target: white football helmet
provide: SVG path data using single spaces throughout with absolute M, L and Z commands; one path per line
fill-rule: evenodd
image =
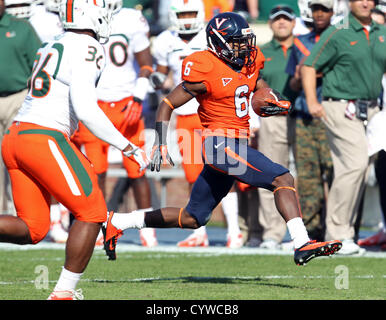
M 59 13 L 62 21 L 63 27 L 66 31 L 67 29 L 86 30 L 91 30 L 95 32 L 97 40 L 102 43 L 106 43 L 108 41 L 110 34 L 111 14 L 106 5 L 104 0 L 64 0 L 61 1 Z
M 47 10 L 53 12 L 59 13 L 61 0 L 45 0 L 44 4 Z
M 204 6 L 202 0 L 171 0 L 169 10 L 169 16 L 171 27 L 181 34 L 187 34 L 196 33 L 200 31 L 204 27 L 204 23 L 205 15 Z M 184 12 L 197 12 L 196 17 L 194 18 L 187 18 L 183 19 L 179 18 L 179 14 Z M 190 25 L 190 28 L 186 28 L 185 24 L 186 25 Z
M 22 18 L 27 19 L 31 17 L 32 13 L 32 8 L 33 0 L 6 0 L 5 2 L 6 12 L 18 18 Z
M 121 0 L 105 0 L 108 8 L 112 13 L 113 14 L 114 14 L 118 13 L 121 9 L 123 5 L 123 1 Z
M 313 21 L 311 8 L 309 6 L 309 0 L 298 0 L 298 5 L 300 13 L 300 16 L 303 21 L 310 23 L 314 22 Z

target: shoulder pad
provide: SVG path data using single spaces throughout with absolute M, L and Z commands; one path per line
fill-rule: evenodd
M 205 51 L 199 51 L 190 55 L 183 60 L 182 71 L 182 79 L 189 82 L 204 82 L 207 78 L 207 74 L 213 69 L 214 65 L 209 52 Z

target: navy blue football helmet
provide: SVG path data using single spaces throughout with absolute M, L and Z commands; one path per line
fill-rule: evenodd
M 208 48 L 215 53 L 218 57 L 236 67 L 240 68 L 245 65 L 248 67 L 252 66 L 256 58 L 256 37 L 246 20 L 241 15 L 231 12 L 225 12 L 217 15 L 210 20 L 206 28 L 206 33 Z

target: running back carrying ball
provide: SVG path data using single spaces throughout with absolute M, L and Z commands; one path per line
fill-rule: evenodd
M 253 109 L 255 113 L 262 117 L 266 117 L 274 115 L 285 115 L 292 111 L 292 107 L 289 101 L 284 101 L 279 92 L 273 89 L 269 88 L 262 88 L 253 93 L 251 104 Z

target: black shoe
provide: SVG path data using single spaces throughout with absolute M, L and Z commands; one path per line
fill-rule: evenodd
M 314 258 L 320 256 L 329 256 L 340 250 L 342 246 L 342 242 L 336 240 L 324 242 L 317 242 L 313 240 L 306 243 L 298 249 L 295 249 L 294 260 L 297 265 L 305 265 L 309 261 Z
M 104 249 L 108 258 L 108 260 L 116 260 L 116 251 L 115 251 L 117 243 L 118 238 L 122 236 L 123 232 L 121 230 L 117 229 L 112 225 L 111 220 L 114 213 L 110 212 L 105 226 L 103 223 L 101 229 L 102 231 L 104 240 L 103 241 L 104 245 Z

